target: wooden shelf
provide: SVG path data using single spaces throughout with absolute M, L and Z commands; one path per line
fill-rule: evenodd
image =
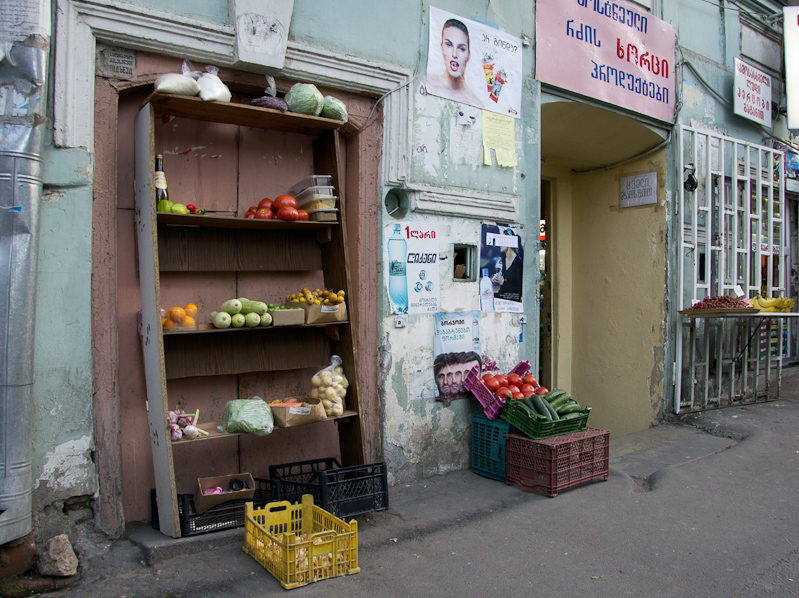
M 151 104 L 155 113 L 211 122 L 228 124 L 274 130 L 293 133 L 312 134 L 319 134 L 342 127 L 345 123 L 341 121 L 319 117 L 286 112 L 249 105 L 214 101 L 207 102 L 197 97 L 181 96 L 154 92 L 146 99 L 143 105 Z
M 172 445 L 191 443 L 207 440 L 216 440 L 226 438 L 230 438 L 245 435 L 245 433 L 227 433 L 223 432 L 218 429 L 222 422 L 208 422 L 199 425 L 198 428 L 208 432 L 207 436 L 201 434 L 197 439 L 183 439 L 175 441 L 171 441 Z M 358 415 L 353 411 L 345 411 L 341 416 L 329 416 L 324 420 L 310 424 L 303 425 L 312 425 L 324 423 L 330 421 L 336 421 L 347 420 Z M 273 434 L 285 428 L 275 426 L 272 433 Z M 254 435 L 251 436 L 259 437 Z
M 329 326 L 336 326 L 349 324 L 349 320 L 342 320 L 344 321 L 282 326 L 264 326 L 235 328 L 217 329 L 211 324 L 206 325 L 205 323 L 199 325 L 199 328 L 193 328 L 173 329 L 169 328 L 162 330 L 165 336 L 177 335 L 213 333 L 240 333 L 246 331 L 250 332 L 270 330 L 280 331 L 286 329 L 309 328 L 323 328 Z
M 168 225 L 210 228 L 231 228 L 239 230 L 260 230 L 264 231 L 275 230 L 291 230 L 296 231 L 319 230 L 338 225 L 338 221 L 290 221 L 232 217 L 232 216 L 181 214 L 165 212 L 156 212 L 158 225 Z

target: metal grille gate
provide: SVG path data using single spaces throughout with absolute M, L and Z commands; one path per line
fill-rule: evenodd
M 784 187 L 784 155 L 782 151 L 681 125 L 679 147 L 680 183 L 677 210 L 679 237 L 678 272 L 679 285 L 678 310 L 691 307 L 695 302 L 714 295 L 735 295 L 738 288 L 749 298 L 757 294 L 785 297 L 788 271 L 787 222 Z M 783 351 L 784 318 L 748 315 L 732 318 L 678 317 L 676 354 L 674 411 L 678 413 L 766 400 L 778 394 Z

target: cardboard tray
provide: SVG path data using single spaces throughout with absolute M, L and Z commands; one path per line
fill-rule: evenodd
M 278 326 L 301 325 L 306 323 L 305 318 L 305 311 L 298 309 L 289 309 L 285 310 L 268 310 L 268 312 L 272 317 L 272 321 L 271 326 Z
M 272 411 L 275 425 L 282 428 L 291 427 L 313 423 L 327 419 L 327 416 L 321 400 L 309 398 L 297 398 L 304 402 L 305 406 L 301 407 L 295 406 L 284 406 L 278 403 L 271 403 L 270 407 Z
M 203 478 L 198 478 L 194 496 L 194 504 L 196 513 L 201 513 L 213 506 L 229 501 L 243 499 L 249 500 L 253 499 L 255 491 L 255 483 L 250 473 L 240 473 L 222 476 Z M 235 478 L 243 480 L 247 486 L 246 490 L 213 495 L 204 495 L 202 490 L 213 488 L 220 486 L 223 490 L 227 490 L 230 485 L 230 481 Z
M 316 305 L 312 305 L 305 303 L 286 302 L 286 306 L 296 307 L 300 307 L 304 310 L 305 316 L 305 323 L 309 324 L 331 322 L 339 322 L 347 320 L 347 315 L 346 302 L 338 304 L 334 306 Z

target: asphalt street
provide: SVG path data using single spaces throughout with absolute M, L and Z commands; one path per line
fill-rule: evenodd
M 484 597 L 488 596 L 695 597 L 799 597 L 799 367 L 784 369 L 781 400 L 743 407 L 731 407 L 683 417 L 645 431 L 611 440 L 610 479 L 595 481 L 562 491 L 554 498 L 463 471 L 390 488 L 391 509 L 359 517 L 359 573 L 309 584 L 292 592 L 304 597 Z M 178 598 L 266 596 L 285 592 L 275 578 L 242 550 L 244 534 L 242 528 L 171 541 L 145 525 L 132 527 L 129 540 L 84 539 L 78 543 L 81 561 L 80 579 L 71 587 L 47 596 L 77 598 L 104 596 Z

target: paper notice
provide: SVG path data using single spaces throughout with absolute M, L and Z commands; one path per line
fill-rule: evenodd
M 487 166 L 492 164 L 491 155 L 491 149 L 493 149 L 499 166 L 506 167 L 513 167 L 517 165 L 517 160 L 515 142 L 515 118 L 483 110 L 483 146 L 484 162 Z

